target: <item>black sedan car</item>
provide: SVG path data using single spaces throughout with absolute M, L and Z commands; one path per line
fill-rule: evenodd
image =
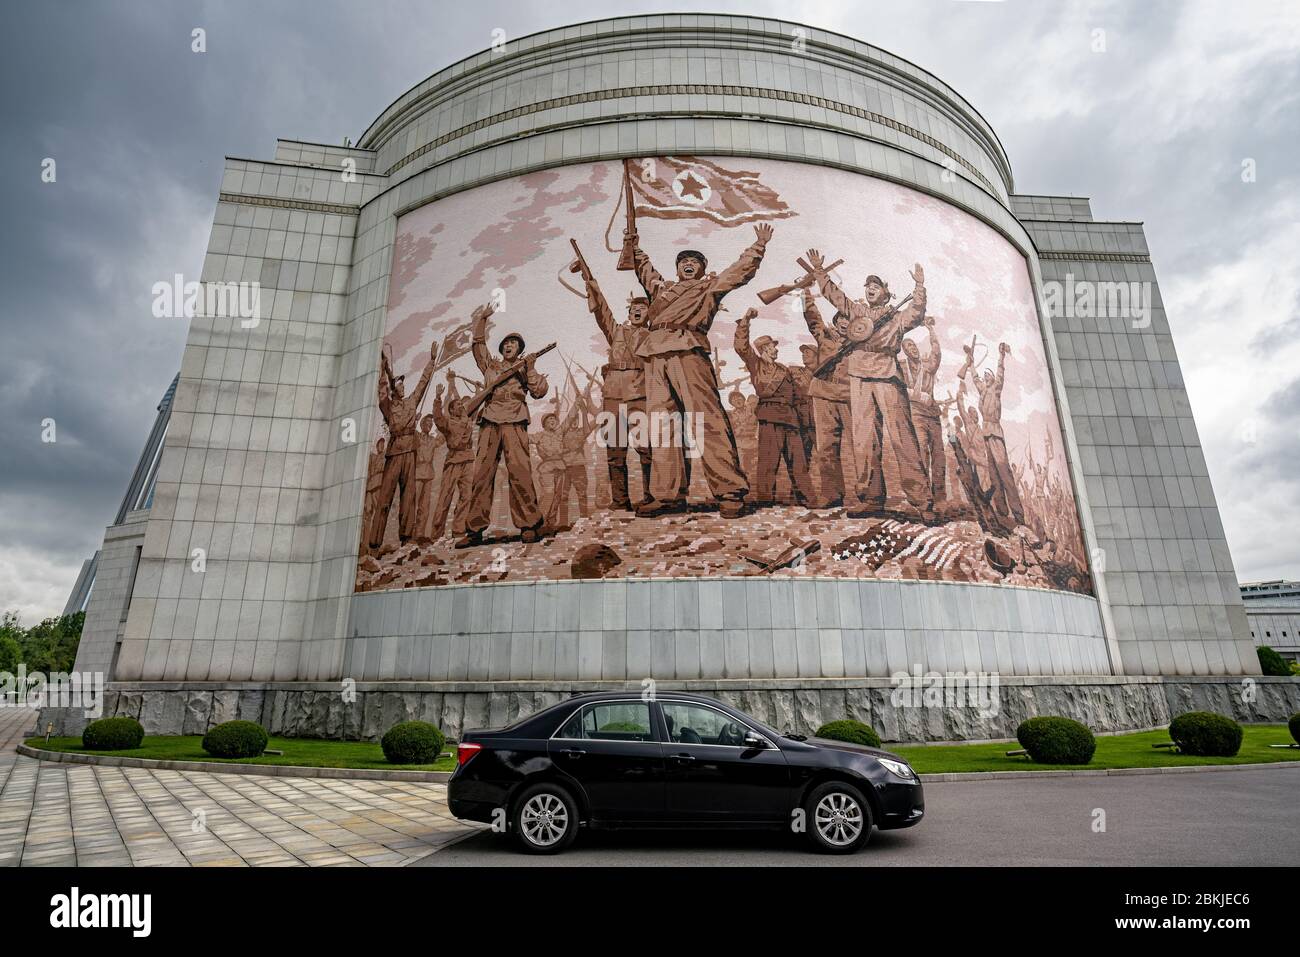
M 574 839 L 581 824 L 595 828 L 773 828 L 805 833 L 815 850 L 833 853 L 853 852 L 868 842 L 873 826 L 886 830 L 914 826 L 924 817 L 923 786 L 903 759 L 884 751 L 837 741 L 783 734 L 716 700 L 694 694 L 662 693 L 647 701 L 633 691 L 577 695 L 501 730 L 466 730 L 459 744 L 458 765 L 448 785 L 449 808 L 455 816 L 511 830 L 521 848 L 532 853 L 558 853 Z

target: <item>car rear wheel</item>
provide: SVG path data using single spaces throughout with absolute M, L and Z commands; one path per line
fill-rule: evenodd
M 579 822 L 576 803 L 566 790 L 558 786 L 544 783 L 527 788 L 516 800 L 512 817 L 512 830 L 520 848 L 528 853 L 545 854 L 557 853 L 569 845 L 576 836 Z
M 862 793 L 852 786 L 843 782 L 828 782 L 813 789 L 804 804 L 807 836 L 815 849 L 827 853 L 851 853 L 866 845 L 870 838 L 873 823 L 870 807 Z

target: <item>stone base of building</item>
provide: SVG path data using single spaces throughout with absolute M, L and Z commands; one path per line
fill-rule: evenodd
M 1096 732 L 1121 732 L 1162 726 L 1181 713 L 1200 709 L 1220 713 L 1242 722 L 1283 722 L 1300 710 L 1300 679 L 1259 677 L 1247 678 L 1134 676 L 1093 677 L 1046 676 L 1001 678 L 995 686 L 948 688 L 922 680 L 902 690 L 884 678 L 659 681 L 657 692 L 688 691 L 717 697 L 778 729 L 810 734 L 824 722 L 847 717 L 871 724 L 886 742 L 963 741 L 1012 738 L 1021 720 L 1037 715 L 1062 715 L 1076 719 Z M 585 681 L 487 682 L 387 682 L 262 682 L 254 683 L 142 682 L 109 683 L 105 695 L 103 716 L 128 715 L 140 720 L 147 734 L 200 734 L 213 725 L 232 719 L 253 720 L 277 736 L 376 741 L 392 724 L 411 719 L 433 722 L 454 740 L 467 728 L 500 727 L 576 693 L 600 690 L 643 690 L 639 683 Z M 88 720 L 80 710 L 49 708 L 42 710 L 39 727 L 52 723 L 56 735 L 78 735 Z

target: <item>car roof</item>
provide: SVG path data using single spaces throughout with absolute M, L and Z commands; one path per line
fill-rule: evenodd
M 632 688 L 621 691 L 610 691 L 582 692 L 574 694 L 560 703 L 570 703 L 617 699 L 626 699 L 630 697 L 639 697 L 644 693 L 644 689 L 638 688 Z M 718 699 L 713 697 L 695 693 L 675 691 L 656 691 L 650 700 L 656 699 L 660 697 L 696 701 L 709 704 L 725 704 Z

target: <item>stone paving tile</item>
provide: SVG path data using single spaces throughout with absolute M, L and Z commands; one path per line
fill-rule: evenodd
M 446 806 L 446 786 L 419 782 L 253 776 L 190 771 L 55 764 L 18 756 L 13 748 L 36 727 L 35 713 L 29 709 L 0 708 L 0 866 L 402 866 L 476 829 L 453 819 Z

